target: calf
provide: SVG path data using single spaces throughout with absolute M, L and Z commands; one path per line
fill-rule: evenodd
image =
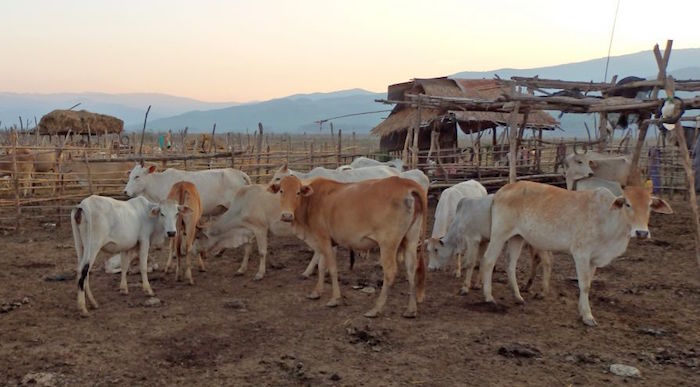
M 579 286 L 579 312 L 585 324 L 593 326 L 596 322 L 591 312 L 588 295 L 596 268 L 605 266 L 625 251 L 631 238 L 649 238 L 648 222 L 650 211 L 669 214 L 673 212 L 670 206 L 663 200 L 655 197 L 646 188 L 631 186 L 625 188 L 623 195 L 616 197 L 608 190 L 600 188 L 593 191 L 570 191 L 539 183 L 521 181 L 504 186 L 495 194 L 492 210 L 491 240 L 485 254 L 481 270 L 484 295 L 487 302 L 494 301 L 491 291 L 492 270 L 495 262 L 506 242 L 513 239 L 509 245 L 509 255 L 518 254 L 523 240 L 539 250 L 569 253 L 574 258 Z
M 458 203 L 456 212 L 445 236 L 439 239 L 438 243 L 433 243 L 430 251 L 432 260 L 428 266 L 438 268 L 443 266 L 456 254 L 466 251 L 466 272 L 463 286 L 460 290 L 460 294 L 467 294 L 471 287 L 472 274 L 477 261 L 482 258 L 489 241 L 491 232 L 491 210 L 494 194 L 476 198 L 462 198 Z M 533 284 L 537 266 L 541 263 L 543 264 L 543 295 L 547 295 L 549 291 L 549 282 L 551 274 L 551 267 L 552 257 L 551 252 L 537 251 L 531 248 L 531 273 L 525 289 L 529 289 Z M 518 287 L 515 281 L 515 271 L 518 260 L 510 260 L 508 273 L 510 285 Z
M 474 180 L 459 183 L 446 189 L 441 194 L 435 212 L 435 219 L 431 236 L 426 242 L 426 246 L 428 250 L 429 262 L 428 269 L 436 269 L 436 257 L 435 252 L 440 238 L 446 235 L 449 226 L 454 218 L 460 199 L 465 198 L 479 198 L 487 196 L 487 191 L 480 183 Z M 457 262 L 455 274 L 458 279 L 461 275 L 461 263 L 462 259 L 461 254 L 462 250 L 455 251 L 457 258 Z M 469 270 L 467 274 L 472 274 Z
M 595 152 L 573 153 L 568 155 L 565 160 L 566 170 L 565 174 L 567 185 L 567 189 L 572 190 L 574 183 L 578 180 L 594 176 L 598 178 L 617 182 L 622 186 L 626 186 L 632 173 L 633 180 L 638 177 L 636 171 L 632 172 L 631 159 L 628 155 L 616 156 Z
M 148 252 L 151 245 L 163 244 L 165 236 L 172 238 L 176 236 L 176 219 L 179 211 L 185 209 L 174 202 L 168 201 L 159 204 L 151 202 L 141 196 L 125 202 L 106 197 L 93 195 L 83 200 L 71 212 L 71 223 L 78 262 L 78 308 L 83 316 L 87 316 L 88 312 L 85 303 L 85 292 L 94 308 L 98 306 L 92 294 L 89 285 L 89 273 L 98 253 L 102 251 L 113 254 L 121 253 L 123 268 L 128 268 L 130 259 L 134 253 L 138 251 L 143 290 L 148 295 L 154 295 L 147 278 L 147 264 Z M 121 277 L 120 290 L 123 294 L 128 294 L 126 275 L 127 270 L 123 269 Z
M 291 225 L 280 220 L 281 214 L 280 200 L 277 196 L 267 191 L 267 187 L 263 185 L 249 185 L 241 188 L 235 195 L 228 210 L 214 221 L 202 227 L 198 234 L 193 249 L 194 253 L 206 253 L 224 248 L 235 248 L 245 243 L 245 250 L 243 260 L 236 274 L 241 275 L 245 273 L 252 248 L 250 242 L 254 236 L 257 243 L 260 259 L 259 267 L 254 279 L 259 281 L 264 277 L 266 270 L 267 244 L 268 230 L 274 235 L 292 235 Z
M 426 226 L 428 206 L 426 192 L 414 181 L 397 177 L 364 181 L 356 183 L 341 183 L 317 177 L 306 185 L 294 176 L 287 176 L 278 183 L 270 185 L 269 191 L 280 194 L 281 221 L 290 222 L 295 235 L 306 242 L 320 256 L 318 281 L 314 290 L 308 297 L 317 300 L 322 293 L 326 264 L 330 273 L 333 292 L 327 306 L 333 307 L 338 305 L 340 298 L 336 262 L 333 246 L 338 245 L 358 250 L 366 250 L 378 245 L 384 276 L 382 288 L 374 308 L 365 313 L 365 317 L 376 317 L 382 310 L 387 298 L 388 291 L 395 279 L 398 261 L 404 257 L 409 285 L 409 302 L 404 317 L 414 317 L 417 313 L 417 302 L 423 301 L 425 290 L 425 270 L 423 258 L 417 250 Z
M 177 234 L 170 244 L 170 251 L 164 271 L 167 273 L 172 259 L 174 250 L 176 257 L 175 277 L 178 282 L 179 280 L 181 264 L 181 260 L 184 256 L 186 261 L 185 277 L 188 281 L 190 285 L 194 285 L 191 270 L 191 266 L 190 251 L 194 242 L 198 224 L 202 214 L 202 210 L 201 201 L 197 189 L 193 183 L 181 181 L 175 184 L 171 188 L 167 198 L 168 202 L 175 202 L 180 206 L 186 210 L 182 211 L 178 214 L 176 226 L 177 230 Z M 197 255 L 200 262 L 200 268 L 204 267 L 201 256 Z

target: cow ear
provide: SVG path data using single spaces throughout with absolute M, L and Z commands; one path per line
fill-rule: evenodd
M 148 174 L 156 172 L 156 166 L 154 165 L 150 165 L 148 169 L 148 173 L 150 173 Z
M 278 184 L 270 184 L 267 189 L 267 191 L 274 194 L 278 193 L 280 189 L 280 185 Z
M 160 211 L 160 207 L 158 206 L 154 206 L 150 208 L 149 215 L 152 217 L 156 217 L 159 215 Z
M 438 242 L 440 245 L 440 246 L 444 246 L 444 241 L 443 239 L 445 238 L 440 238 L 439 237 Z
M 288 164 L 286 161 L 281 168 L 280 166 L 280 171 L 285 172 L 288 170 Z
M 672 214 L 673 212 L 672 208 L 670 206 L 667 202 L 662 199 L 655 197 L 651 196 L 651 204 L 650 206 L 652 211 L 655 212 L 665 214 Z
M 300 190 L 302 196 L 308 197 L 309 196 L 313 194 L 313 190 L 311 186 L 307 185 L 303 185 Z
M 623 197 L 625 196 L 618 196 L 611 205 L 610 209 L 619 209 L 623 207 L 626 201 L 627 200 Z
M 186 205 L 178 205 L 178 211 L 183 214 L 188 214 L 192 212 L 192 208 Z

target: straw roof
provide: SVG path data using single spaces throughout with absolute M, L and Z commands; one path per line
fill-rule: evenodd
M 417 79 L 413 81 L 389 86 L 389 99 L 396 100 L 406 100 L 405 95 L 410 94 L 420 94 L 428 96 L 451 97 L 456 97 L 487 100 L 494 100 L 505 93 L 504 87 L 499 80 L 491 79 L 451 79 L 445 77 L 432 79 Z M 467 133 L 476 132 L 494 127 L 507 125 L 510 117 L 509 113 L 494 112 L 450 111 L 422 108 L 422 122 L 433 120 L 438 117 L 452 115 L 459 123 L 462 130 Z M 400 105 L 397 105 L 390 115 L 381 123 L 370 132 L 375 135 L 384 136 L 390 133 L 404 130 L 415 125 L 417 113 L 417 109 Z M 552 116 L 543 111 L 531 111 L 528 117 L 527 127 L 552 130 L 559 124 Z M 523 115 L 518 114 L 518 123 L 522 123 Z
M 124 124 L 122 120 L 112 116 L 94 113 L 89 112 L 85 110 L 76 111 L 70 110 L 55 110 L 42 117 L 38 125 L 40 135 L 63 135 L 67 134 L 69 130 L 74 134 L 100 134 L 111 133 L 118 134 L 122 132 Z

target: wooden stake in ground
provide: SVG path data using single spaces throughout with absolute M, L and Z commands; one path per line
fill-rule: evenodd
M 342 147 L 342 129 L 338 129 L 338 140 L 337 149 L 336 168 L 340 167 L 341 163 Z
M 19 187 L 20 181 L 18 173 L 17 158 L 17 146 L 18 140 L 17 136 L 13 136 L 13 141 L 12 145 L 13 149 L 12 155 L 13 171 L 13 176 L 15 192 L 16 216 L 15 223 L 16 231 L 18 231 L 20 227 L 21 210 L 20 201 L 20 189 Z
M 261 153 L 262 149 L 263 131 L 263 126 L 261 122 L 259 122 L 258 125 L 259 133 L 257 137 L 256 162 L 256 183 L 260 183 L 260 175 Z
M 518 112 L 520 108 L 520 102 L 516 101 L 513 109 L 511 112 L 509 120 L 509 165 L 509 182 L 512 183 L 516 182 L 517 178 L 516 168 L 517 152 L 517 118 Z

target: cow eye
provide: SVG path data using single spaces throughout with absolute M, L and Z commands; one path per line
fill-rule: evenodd
M 284 191 L 280 189 L 279 192 L 280 194 L 284 194 Z
M 296 195 L 298 196 L 302 193 L 300 191 L 297 191 Z
M 625 202 L 625 207 L 629 208 L 632 206 L 627 202 Z
M 160 216 L 165 216 L 161 211 Z
M 139 179 L 140 176 L 135 176 L 134 180 L 135 179 Z

